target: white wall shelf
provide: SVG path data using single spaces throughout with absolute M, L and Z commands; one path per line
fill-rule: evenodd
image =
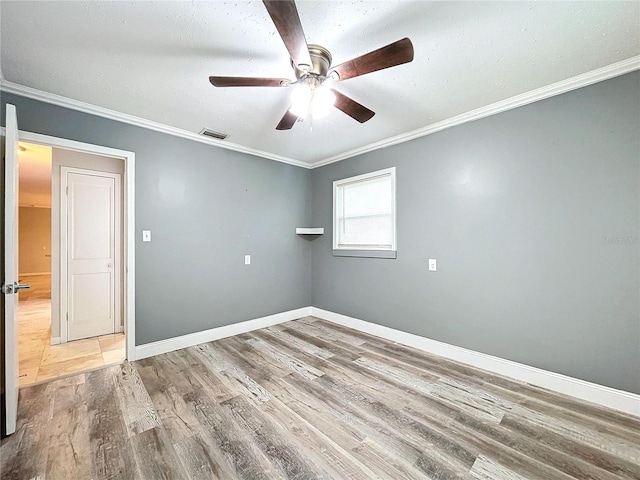
M 324 234 L 324 228 L 303 228 L 300 227 L 296 228 L 296 234 L 303 235 L 320 235 Z

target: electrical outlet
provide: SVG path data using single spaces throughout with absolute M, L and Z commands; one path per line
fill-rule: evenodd
M 145 242 L 151 242 L 151 231 L 149 230 L 143 230 L 142 233 L 142 241 Z
M 429 259 L 428 262 L 428 267 L 429 271 L 437 271 L 437 264 L 436 259 Z

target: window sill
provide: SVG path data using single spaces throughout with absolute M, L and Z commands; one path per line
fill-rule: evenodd
M 397 251 L 385 250 L 355 250 L 337 249 L 333 249 L 333 256 L 350 257 L 372 258 L 376 258 L 397 259 Z

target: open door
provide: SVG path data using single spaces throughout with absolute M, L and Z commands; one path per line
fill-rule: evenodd
M 18 291 L 22 288 L 28 288 L 28 285 L 18 285 L 18 278 L 18 129 L 15 105 L 6 104 L 5 168 L 5 195 L 4 199 L 5 217 L 5 265 L 4 282 L 2 286 L 2 292 L 5 296 L 4 330 L 5 339 L 5 369 L 4 373 L 5 385 L 5 435 L 15 433 L 16 427 L 19 379 L 18 381 L 18 336 L 17 327 Z

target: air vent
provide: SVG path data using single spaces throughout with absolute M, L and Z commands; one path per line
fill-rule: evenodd
M 228 136 L 228 134 L 226 134 L 218 132 L 205 128 L 199 133 L 202 135 L 222 140 L 226 139 Z

